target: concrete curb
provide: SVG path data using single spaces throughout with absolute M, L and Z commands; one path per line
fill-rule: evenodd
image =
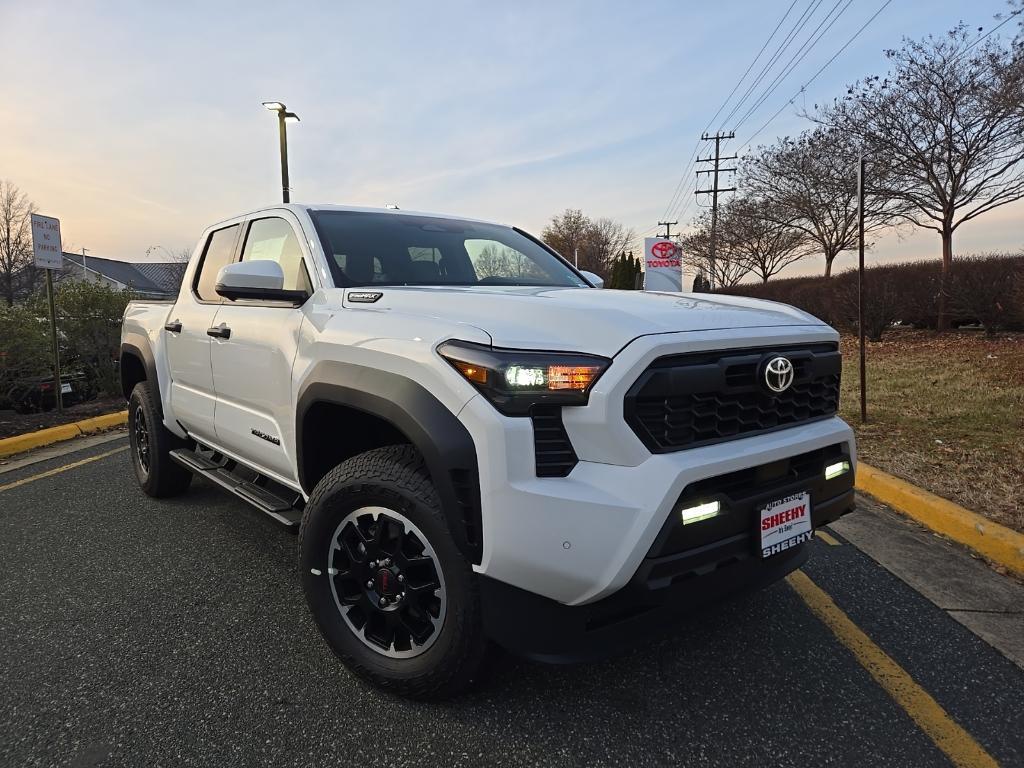
M 868 465 L 858 462 L 856 474 L 856 488 L 872 496 L 932 530 L 968 547 L 988 559 L 1024 577 L 1024 535 L 987 519 L 976 513 Z
M 0 458 L 12 455 L 95 432 L 124 425 L 127 421 L 127 410 L 89 418 L 84 420 L 11 437 L 0 439 Z

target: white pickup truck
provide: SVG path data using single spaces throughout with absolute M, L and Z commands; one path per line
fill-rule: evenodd
M 775 303 L 725 296 L 602 290 L 598 277 L 581 272 L 537 239 L 514 227 L 405 211 L 295 204 L 270 207 L 216 223 L 200 239 L 174 303 L 132 302 L 124 314 L 121 368 L 135 472 L 144 492 L 156 498 L 181 493 L 198 474 L 299 533 L 299 569 L 309 607 L 324 637 L 338 656 L 366 680 L 407 696 L 450 697 L 475 679 L 489 642 L 537 659 L 574 662 L 612 653 L 668 627 L 672 619 L 740 590 L 770 583 L 803 564 L 814 529 L 853 507 L 854 436 L 837 414 L 841 368 L 836 332 L 803 311 Z

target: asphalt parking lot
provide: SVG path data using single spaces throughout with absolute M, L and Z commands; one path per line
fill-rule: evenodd
M 157 502 L 142 495 L 132 477 L 123 437 L 0 474 L 0 766 L 184 765 L 251 766 L 603 765 L 866 766 L 1024 765 L 1024 669 L 837 533 L 832 543 L 816 539 L 803 581 L 784 582 L 705 612 L 624 657 L 589 666 L 553 667 L 503 657 L 481 689 L 446 705 L 413 703 L 379 693 L 354 678 L 330 653 L 307 614 L 295 569 L 295 538 L 212 487 L 199 482 L 181 499 Z

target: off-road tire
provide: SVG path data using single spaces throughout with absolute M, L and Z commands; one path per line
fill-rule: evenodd
M 192 479 L 192 473 L 172 460 L 169 454 L 171 450 L 185 446 L 187 442 L 169 432 L 163 425 L 150 385 L 146 382 L 140 382 L 134 388 L 129 399 L 128 412 L 128 427 L 132 465 L 141 488 L 148 496 L 159 498 L 175 496 L 187 491 Z M 142 437 L 143 430 L 148 443 L 143 452 Z
M 321 633 L 336 655 L 360 677 L 384 690 L 411 698 L 440 700 L 454 696 L 469 687 L 479 676 L 488 645 L 483 635 L 479 591 L 473 570 L 456 546 L 441 509 L 439 499 L 421 455 L 412 446 L 402 445 L 374 449 L 349 459 L 331 470 L 316 486 L 304 510 L 299 539 L 299 567 L 307 601 Z M 346 519 L 363 508 L 384 508 L 398 513 L 418 528 L 433 550 L 445 600 L 444 619 L 429 646 L 411 658 L 393 658 L 372 647 L 344 617 L 331 580 L 342 577 L 330 573 L 329 559 L 336 556 L 333 543 Z

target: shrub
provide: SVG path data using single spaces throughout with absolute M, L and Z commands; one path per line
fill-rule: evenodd
M 1019 304 L 1018 287 L 1024 277 L 1024 256 L 1011 257 L 1003 256 L 976 256 L 959 259 L 954 262 L 952 273 L 952 307 L 958 315 L 981 324 L 988 334 L 1024 322 L 1024 305 Z
M 44 375 L 51 370 L 51 355 L 47 321 L 24 305 L 0 306 L 0 407 L 9 407 L 8 396 L 15 383 L 24 378 Z
M 864 286 L 865 290 L 864 325 L 866 337 L 874 342 L 880 340 L 884 331 L 900 319 L 904 307 L 899 290 L 887 270 L 865 270 Z M 851 270 L 838 275 L 834 280 L 833 303 L 836 320 L 833 324 L 844 331 L 859 332 L 858 320 L 859 310 L 859 290 L 856 270 Z
M 950 284 L 952 325 L 979 323 L 990 333 L 1003 329 L 1024 329 L 1024 254 L 1015 256 L 1003 255 L 969 256 L 954 259 Z M 922 328 L 936 328 L 937 322 L 941 267 L 938 261 L 918 261 L 909 263 L 870 266 L 865 271 L 865 334 L 877 341 L 886 328 L 897 322 Z M 831 278 L 808 277 L 771 280 L 763 284 L 745 283 L 721 292 L 779 301 L 796 306 L 840 329 L 850 331 L 857 331 L 857 270 L 848 270 Z
M 101 284 L 64 280 L 57 285 L 55 298 L 57 310 L 61 368 L 64 373 L 83 371 L 94 389 L 106 394 L 116 394 L 119 390 L 119 375 L 117 364 L 119 356 L 121 322 L 125 308 L 131 297 L 130 291 L 117 291 Z M 10 335 L 5 327 L 0 335 L 7 347 L 7 370 L 14 379 L 34 375 L 44 375 L 50 372 L 49 324 L 46 295 L 36 293 L 24 303 L 6 311 L 12 317 Z

